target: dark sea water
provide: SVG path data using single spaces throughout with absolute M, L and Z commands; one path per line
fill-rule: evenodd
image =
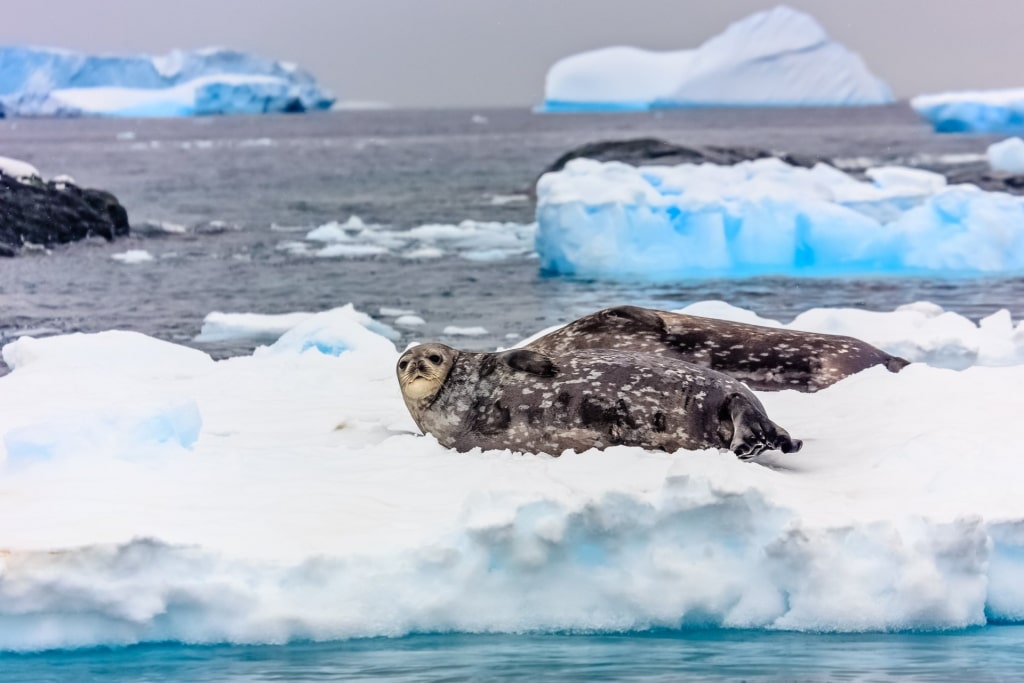
M 319 225 L 351 216 L 401 229 L 429 223 L 456 224 L 466 219 L 531 223 L 534 209 L 526 195 L 539 172 L 565 150 L 595 140 L 648 136 L 697 145 L 746 145 L 783 151 L 897 163 L 956 154 L 982 154 L 992 138 L 937 134 L 902 106 L 838 110 L 690 110 L 608 115 L 537 115 L 521 110 L 345 112 L 327 115 L 177 120 L 0 120 L 0 155 L 29 160 L 46 175 L 69 174 L 82 184 L 107 189 L 120 197 L 136 227 L 150 221 L 181 224 L 186 234 L 134 237 L 111 244 L 95 240 L 0 262 L 0 343 L 25 335 L 128 328 L 190 345 L 206 314 L 214 310 L 268 313 L 320 310 L 349 303 L 375 316 L 381 306 L 413 309 L 428 322 L 415 337 L 440 339 L 466 348 L 487 349 L 603 306 L 627 302 L 673 309 L 695 301 L 718 298 L 783 321 L 812 306 L 845 306 L 881 310 L 924 299 L 977 320 L 1003 307 L 1024 318 L 1024 278 L 823 280 L 772 278 L 645 284 L 578 281 L 543 276 L 529 255 L 484 264 L 453 257 L 415 262 L 388 255 L 357 259 L 321 259 L 290 254 L 277 247 Z M 254 647 L 167 645 L 0 656 L 0 681 L 302 681 L 669 680 L 1010 681 L 1024 676 L 1024 627 L 996 626 L 954 633 L 834 635 L 724 631 L 607 635 L 430 635 L 333 643 Z M 145 248 L 156 260 L 135 266 L 117 263 L 111 254 Z M 444 338 L 447 325 L 486 327 L 488 334 L 470 339 Z M 244 342 L 202 347 L 219 357 L 249 351 Z M 209 234 L 212 220 L 233 228 Z

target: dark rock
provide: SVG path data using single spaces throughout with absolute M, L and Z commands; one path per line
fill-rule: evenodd
M 99 236 L 109 241 L 129 234 L 130 228 L 127 212 L 113 195 L 105 191 L 85 188 L 66 182 L 44 181 L 38 178 L 14 178 L 0 173 L 0 255 L 13 255 L 26 243 L 48 246 L 76 241 L 92 236 Z
M 1024 175 L 1007 173 L 993 170 L 986 162 L 978 162 L 969 164 L 962 164 L 954 167 L 935 169 L 947 177 L 948 183 L 953 184 L 969 183 L 973 184 L 986 191 L 996 191 L 1019 195 L 1024 194 Z
M 566 152 L 545 169 L 543 173 L 561 170 L 570 161 L 577 158 L 588 158 L 600 161 L 620 161 L 634 166 L 653 165 L 668 165 L 710 163 L 721 165 L 730 165 L 744 161 L 772 157 L 778 158 L 793 166 L 810 167 L 820 162 L 831 163 L 827 158 L 792 154 L 749 147 L 691 146 L 679 145 L 654 138 L 637 138 L 639 139 L 604 141 L 589 143 Z

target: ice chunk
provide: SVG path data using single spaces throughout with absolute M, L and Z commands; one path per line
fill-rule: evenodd
M 485 335 L 489 332 L 483 327 L 479 326 L 447 326 L 443 329 L 442 334 L 452 336 L 480 336 Z
M 587 277 L 654 279 L 718 275 L 742 276 L 766 273 L 820 275 L 851 273 L 987 273 L 1024 271 L 1024 199 L 1000 193 L 983 192 L 971 186 L 945 187 L 945 181 L 929 172 L 889 167 L 871 169 L 872 182 L 861 182 L 832 167 L 820 164 L 811 169 L 793 167 L 773 158 L 721 167 L 709 164 L 635 168 L 621 163 L 576 159 L 559 172 L 544 174 L 537 185 L 537 248 L 543 271 Z
M 394 346 L 388 338 L 370 329 L 369 318 L 357 311 L 350 305 L 310 316 L 283 334 L 268 350 L 275 353 L 302 353 L 312 349 L 326 355 L 337 356 L 348 351 L 378 352 L 383 349 L 387 353 L 394 353 Z M 397 333 L 392 328 L 372 320 L 373 327 L 379 330 L 386 330 L 391 338 L 397 338 Z
M 1024 130 L 1024 88 L 996 90 L 952 92 L 917 96 L 911 99 L 911 105 L 918 113 L 929 121 L 937 132 L 1013 132 Z
M 830 39 L 822 27 L 810 16 L 784 6 L 750 15 L 693 50 L 654 52 L 631 47 L 611 47 L 573 55 L 556 62 L 546 76 L 544 111 L 639 110 L 662 106 L 727 105 L 850 105 L 883 104 L 893 100 L 888 86 L 870 72 L 860 57 Z
M 991 145 L 987 149 L 987 158 L 992 169 L 998 171 L 1016 174 L 1024 174 L 1024 139 L 1016 136 Z
M 250 313 L 226 313 L 214 311 L 205 316 L 200 332 L 194 339 L 198 342 L 207 343 L 242 340 L 258 343 L 270 343 L 277 340 L 284 333 L 312 317 L 313 313 L 301 312 L 273 315 Z
M 124 252 L 112 254 L 110 258 L 126 264 L 136 264 L 148 262 L 153 260 L 152 254 L 145 250 L 134 249 Z
M 247 53 L 221 49 L 173 52 L 163 57 L 137 56 L 96 56 L 55 49 L 13 46 L 0 48 L 0 62 L 6 66 L 0 77 L 0 102 L 8 115 L 50 116 L 55 115 L 160 116 L 186 116 L 212 114 L 291 112 L 330 108 L 335 98 L 318 86 L 309 72 Z

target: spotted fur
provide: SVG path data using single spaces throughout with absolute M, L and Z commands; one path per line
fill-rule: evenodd
M 769 419 L 757 398 L 742 384 L 722 374 L 685 362 L 644 352 L 609 349 L 582 350 L 555 356 L 522 349 L 499 353 L 469 353 L 439 344 L 427 344 L 411 348 L 399 360 L 397 372 L 407 407 L 420 429 L 436 437 L 441 444 L 463 452 L 476 447 L 558 455 L 564 451 L 627 445 L 672 452 L 681 449 L 728 448 L 744 459 L 769 449 L 798 451 L 802 444 Z M 430 381 L 433 392 L 410 391 L 422 381 Z
M 806 392 L 815 392 L 869 367 L 881 365 L 896 373 L 909 362 L 853 337 L 786 330 L 629 306 L 620 306 L 599 311 L 581 318 L 529 344 L 526 348 L 558 356 L 586 349 L 608 349 L 643 352 L 685 361 L 726 374 L 757 390 L 772 391 L 791 389 Z

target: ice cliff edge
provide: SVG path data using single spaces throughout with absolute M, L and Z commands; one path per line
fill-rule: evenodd
M 61 49 L 4 45 L 0 50 L 0 105 L 7 116 L 187 116 L 221 114 L 295 112 L 328 109 L 334 102 L 333 95 L 319 85 L 311 74 L 294 64 L 269 59 L 241 51 L 213 48 L 192 51 L 176 50 L 161 56 L 90 55 Z
M 692 50 L 657 52 L 631 47 L 610 47 L 572 55 L 555 63 L 547 73 L 543 111 L 644 110 L 659 107 L 761 105 L 776 106 L 867 105 L 891 103 L 893 96 L 888 86 L 870 72 L 860 57 L 832 39 L 813 17 L 782 5 L 744 18 Z

